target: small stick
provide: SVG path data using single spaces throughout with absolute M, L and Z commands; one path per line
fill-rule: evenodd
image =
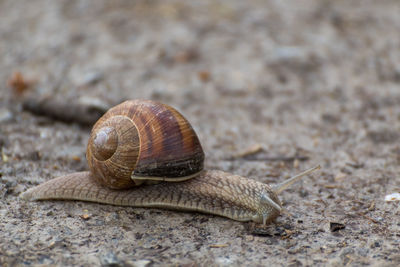
M 259 153 L 263 151 L 263 147 L 260 144 L 256 144 L 252 146 L 241 152 L 240 152 L 232 157 L 233 158 L 245 158 L 251 156 L 252 156 Z
M 23 104 L 23 109 L 37 115 L 48 117 L 53 119 L 65 122 L 75 122 L 82 125 L 89 126 L 93 125 L 106 111 L 105 108 L 94 105 L 90 105 L 75 103 L 71 101 L 61 101 L 57 99 L 51 97 L 37 98 L 33 97 L 29 97 L 24 99 Z

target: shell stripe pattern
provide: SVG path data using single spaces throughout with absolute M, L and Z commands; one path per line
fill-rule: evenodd
M 145 177 L 167 177 L 171 178 L 188 176 L 197 173 L 203 169 L 204 154 L 197 136 L 187 120 L 177 111 L 171 107 L 163 104 L 152 101 L 140 101 L 139 105 L 131 105 L 131 109 L 140 109 L 133 113 L 132 119 L 136 124 L 139 134 L 141 142 L 141 146 L 139 158 L 137 165 L 134 171 L 134 176 Z

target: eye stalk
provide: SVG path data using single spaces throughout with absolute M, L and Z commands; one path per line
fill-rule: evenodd
M 282 206 L 277 195 L 279 194 L 301 178 L 302 177 L 316 170 L 320 169 L 319 165 L 316 166 L 305 171 L 299 174 L 294 176 L 283 182 L 270 187 L 270 190 L 262 192 L 260 196 L 257 215 L 255 217 L 255 221 L 261 221 L 265 225 L 269 221 L 275 218 L 280 214 L 282 210 Z
M 276 202 L 269 197 L 268 194 L 264 193 L 261 195 L 260 202 L 260 207 L 270 207 L 276 210 L 274 211 L 268 210 L 262 212 L 262 218 L 263 222 L 261 222 L 265 225 L 267 223 L 267 219 L 271 216 L 271 213 L 276 212 L 277 212 L 278 215 L 280 213 L 282 209 L 280 205 L 280 203 L 276 203 Z M 278 202 L 280 201 L 278 199 Z M 276 199 L 276 194 L 275 197 Z
M 276 195 L 280 194 L 281 192 L 285 190 L 293 184 L 299 180 L 304 176 L 316 170 L 320 169 L 320 165 L 318 165 L 305 171 L 292 177 L 285 181 L 276 185 L 272 186 L 272 190 L 274 191 Z

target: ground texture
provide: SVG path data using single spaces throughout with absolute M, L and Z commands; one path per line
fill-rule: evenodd
M 274 266 L 361 266 L 400 266 L 400 201 L 386 202 L 385 195 L 400 191 L 400 5 L 398 1 L 184 1 L 3 1 L 0 7 L 0 265 L 73 265 L 156 266 L 160 265 L 209 266 L 269 265 Z M 91 128 L 35 115 L 23 110 L 21 103 L 27 94 L 35 97 L 49 96 L 65 103 L 92 103 L 111 106 L 125 99 L 140 98 L 159 100 L 175 107 L 185 115 L 196 130 L 204 148 L 207 168 L 224 170 L 267 183 L 273 184 L 316 164 L 323 168 L 282 193 L 280 197 L 286 210 L 274 223 L 266 227 L 200 214 L 152 209 L 116 207 L 92 203 L 59 201 L 27 202 L 20 200 L 19 193 L 57 176 L 88 169 L 84 153 Z M 20 97 L 11 78 L 20 71 L 30 86 Z M 258 147 L 259 153 L 244 157 L 240 155 Z

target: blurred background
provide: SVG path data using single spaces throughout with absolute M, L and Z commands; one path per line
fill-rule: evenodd
M 285 265 L 391 263 L 399 262 L 399 205 L 384 201 L 385 195 L 400 191 L 399 175 L 400 149 L 400 4 L 397 0 L 371 1 L 360 0 L 240 1 L 14 1 L 0 0 L 0 153 L 0 174 L 4 207 L 14 203 L 17 208 L 3 208 L 3 215 L 11 217 L 28 207 L 19 207 L 18 194 L 28 188 L 59 175 L 86 169 L 85 150 L 91 126 L 104 111 L 126 99 L 141 98 L 157 100 L 173 106 L 185 115 L 197 131 L 206 154 L 206 166 L 233 172 L 269 183 L 275 183 L 302 169 L 318 164 L 324 169 L 283 195 L 285 205 L 295 217 L 285 216 L 281 219 L 294 229 L 302 229 L 290 246 L 277 236 L 266 250 L 264 238 L 240 236 L 243 230 L 238 223 L 229 233 L 239 239 L 237 249 L 233 244 L 216 252 L 210 252 L 206 241 L 187 235 L 181 241 L 197 245 L 200 252 L 184 253 L 182 248 L 161 252 L 162 257 L 178 256 L 167 263 L 199 263 L 204 255 L 208 255 L 209 263 L 240 264 L 249 261 L 260 265 L 265 254 L 269 256 L 271 264 L 284 261 Z M 208 228 L 209 242 L 220 243 L 227 242 L 225 229 Z M 100 247 L 100 252 L 111 251 L 121 259 L 129 259 L 129 251 L 122 251 L 114 242 Z M 338 236 L 331 234 L 328 225 L 332 221 L 346 222 L 346 232 Z M 16 225 L 2 218 L 9 231 L 0 235 L 3 240 L 18 236 Z M 22 252 L 20 244 L 1 248 L 9 260 Z M 233 251 L 247 251 L 241 256 L 232 257 L 227 262 L 225 255 Z M 77 265 L 77 258 L 61 256 L 61 262 Z M 70 244 L 70 250 L 82 255 L 79 247 Z M 83 261 L 98 264 L 96 255 Z M 156 221 L 164 221 L 165 213 L 156 214 Z M 173 219 L 190 218 L 191 214 L 179 214 Z M 191 232 L 184 225 L 177 229 L 180 233 Z M 162 259 L 155 255 L 151 262 L 162 263 Z M 33 236 L 26 247 L 37 245 Z M 190 255 L 191 261 L 183 261 L 183 255 Z M 47 213 L 39 208 L 35 216 Z M 24 222 L 17 222 L 18 228 L 24 229 Z M 136 255 L 148 255 L 136 248 Z M 124 236 L 115 242 L 128 242 Z M 61 203 L 56 214 L 63 214 Z M 215 218 L 203 223 L 213 225 Z M 142 217 L 148 215 L 148 211 L 141 210 Z M 93 239 L 100 238 L 100 234 L 93 234 Z

